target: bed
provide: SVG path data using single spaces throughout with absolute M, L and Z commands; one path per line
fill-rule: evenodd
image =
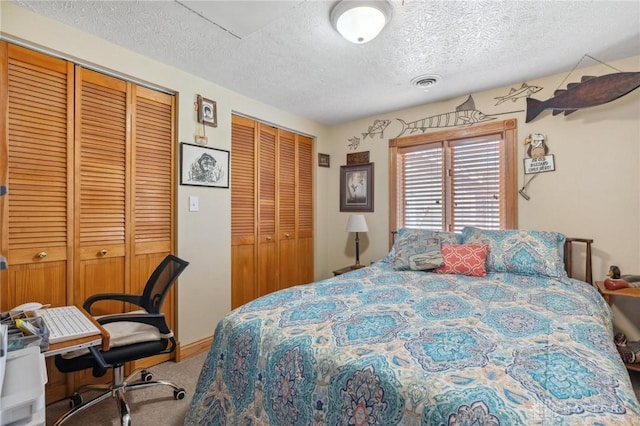
M 459 234 L 421 230 L 401 229 L 391 251 L 383 260 L 340 276 L 283 290 L 261 297 L 229 313 L 216 327 L 213 343 L 202 368 L 186 419 L 185 425 L 554 425 L 640 425 L 640 407 L 613 341 L 611 310 L 591 284 L 567 277 L 563 260 L 564 235 L 558 233 L 517 230 L 491 231 L 468 227 Z

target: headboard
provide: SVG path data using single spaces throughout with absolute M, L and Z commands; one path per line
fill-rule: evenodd
M 593 284 L 592 275 L 592 260 L 591 245 L 594 241 L 591 239 L 577 238 L 567 237 L 564 246 L 564 257 L 565 269 L 569 277 L 572 277 L 573 273 L 572 269 L 573 243 L 582 243 L 586 244 L 585 258 L 586 256 L 584 281 L 590 284 Z

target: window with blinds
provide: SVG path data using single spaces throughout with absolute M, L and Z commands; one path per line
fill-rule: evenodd
M 503 184 L 503 175 L 501 165 L 501 140 L 496 137 L 490 137 L 485 140 L 467 140 L 452 144 L 449 148 L 451 153 L 451 160 L 449 166 L 450 184 L 447 189 L 451 195 L 451 218 L 448 222 L 451 229 L 457 232 L 461 231 L 464 226 L 473 226 L 485 229 L 501 229 L 501 205 L 500 200 L 504 197 Z
M 390 223 L 393 231 L 403 227 L 453 231 L 460 232 L 464 226 L 473 226 L 485 229 L 501 229 L 516 227 L 516 215 L 517 190 L 515 152 L 515 120 L 506 120 L 502 122 L 480 125 L 458 131 L 451 130 L 391 140 L 390 145 L 391 154 Z

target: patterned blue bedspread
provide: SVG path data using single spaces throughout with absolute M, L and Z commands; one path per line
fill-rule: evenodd
M 387 262 L 382 262 L 330 279 L 273 293 L 247 304 L 228 314 L 216 327 L 213 344 L 202 369 L 185 425 L 498 425 L 640 425 L 640 407 L 613 341 L 610 310 L 592 286 L 575 280 L 493 273 L 484 278 L 393 270 Z

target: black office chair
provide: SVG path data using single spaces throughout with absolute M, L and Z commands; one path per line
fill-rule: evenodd
M 62 372 L 73 372 L 91 368 L 95 377 L 101 377 L 111 368 L 113 372 L 113 379 L 111 384 L 94 384 L 83 386 L 70 396 L 71 410 L 60 417 L 54 425 L 58 426 L 72 416 L 112 396 L 117 402 L 120 412 L 122 425 L 127 426 L 131 424 L 129 409 L 124 396 L 126 392 L 158 385 L 171 386 L 174 391 L 176 401 L 185 397 L 184 389 L 172 383 L 160 380 L 152 380 L 152 374 L 145 370 L 137 370 L 124 379 L 124 363 L 155 355 L 169 353 L 175 350 L 176 342 L 172 332 L 165 321 L 164 314 L 160 312 L 164 300 L 172 285 L 189 263 L 173 255 L 168 255 L 154 270 L 146 284 L 142 295 L 120 294 L 100 294 L 88 297 L 82 307 L 91 314 L 91 307 L 95 302 L 107 300 L 127 302 L 138 306 L 144 310 L 96 317 L 96 319 L 111 335 L 109 350 L 104 351 L 96 347 L 56 356 L 55 365 Z M 99 390 L 103 393 L 83 403 L 80 393 L 81 390 Z M 140 371 L 140 379 L 129 381 Z

